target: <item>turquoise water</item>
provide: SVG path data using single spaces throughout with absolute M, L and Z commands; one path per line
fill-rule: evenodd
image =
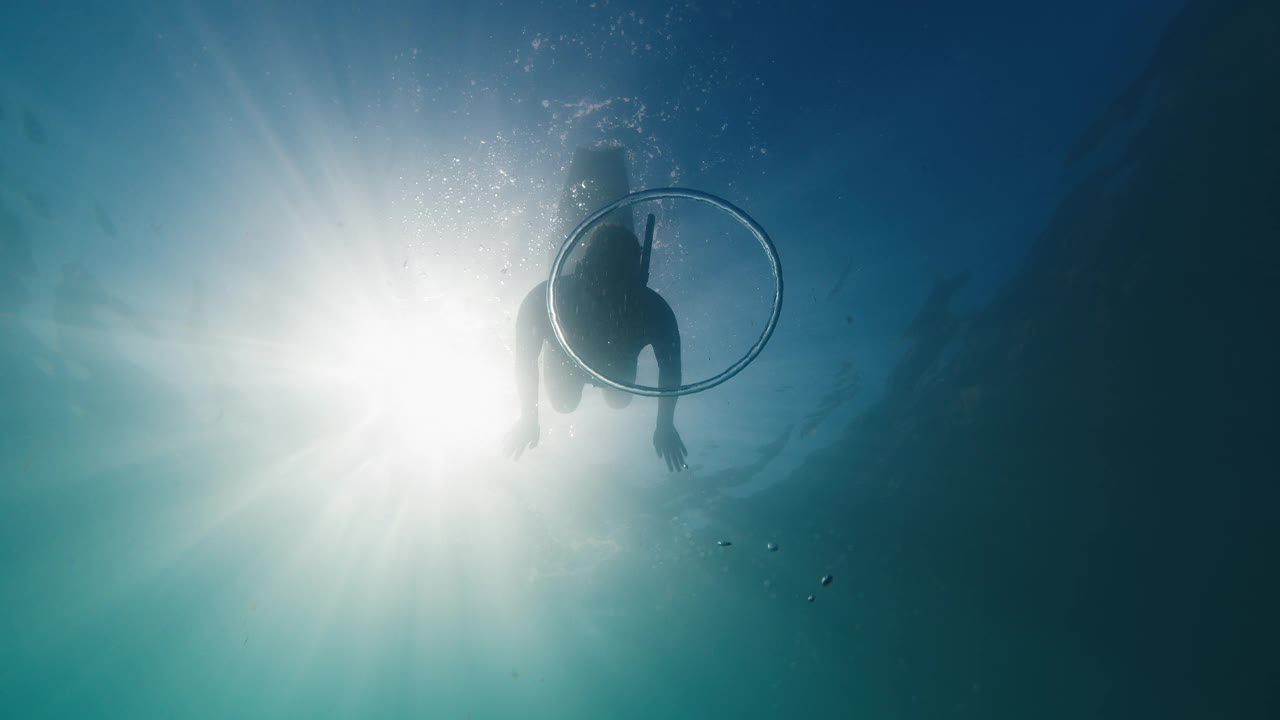
M 883 4 L 597 3 L 18 3 L 5 6 L 0 42 L 0 717 L 848 718 L 1267 717 L 1275 713 L 1275 469 L 1277 214 L 1277 14 L 1268 2 Z M 780 325 L 759 359 L 725 385 L 679 400 L 675 423 L 690 453 L 674 474 L 653 455 L 654 399 L 615 410 L 590 386 L 576 412 L 554 413 L 543 395 L 539 445 L 514 462 L 502 456 L 503 436 L 516 420 L 515 315 L 578 217 L 565 207 L 575 150 L 619 147 L 633 190 L 680 185 L 724 196 L 768 229 L 783 261 L 787 292 Z M 743 227 L 708 207 L 667 200 L 634 211 L 658 216 L 650 283 L 670 304 L 680 325 L 685 383 L 713 376 L 751 347 L 769 312 L 773 280 L 759 247 Z M 638 378 L 656 383 L 656 361 L 645 350 Z

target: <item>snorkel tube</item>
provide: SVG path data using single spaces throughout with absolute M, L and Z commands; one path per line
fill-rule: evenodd
M 645 235 L 641 259 L 640 275 L 643 285 L 647 286 L 650 272 L 650 264 L 656 218 L 654 214 L 649 214 L 646 223 Z

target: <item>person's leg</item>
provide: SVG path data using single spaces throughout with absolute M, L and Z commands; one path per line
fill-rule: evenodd
M 573 361 L 554 343 L 548 343 L 543 355 L 543 376 L 551 404 L 554 410 L 561 413 L 569 413 L 576 409 L 581 399 L 586 377 Z

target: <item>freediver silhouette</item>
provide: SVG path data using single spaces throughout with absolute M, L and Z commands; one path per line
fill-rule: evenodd
M 557 311 L 567 341 L 586 363 L 610 379 L 634 383 L 640 351 L 651 345 L 659 368 L 659 387 L 678 387 L 681 383 L 680 335 L 676 318 L 667 302 L 648 286 L 648 252 L 652 237 L 652 216 L 648 225 L 644 250 L 631 228 L 630 211 L 620 210 L 607 216 L 583 243 L 583 257 L 573 272 L 557 280 Z M 554 335 L 547 309 L 545 281 L 528 293 L 517 314 L 516 373 L 522 415 L 506 437 L 505 452 L 515 460 L 538 443 L 538 358 L 542 354 L 542 369 L 552 407 L 563 414 L 576 410 L 589 377 L 562 348 Z M 575 155 L 561 207 L 562 225 L 572 227 L 591 212 L 629 192 L 624 157 L 619 147 L 599 151 L 579 149 Z M 671 471 L 682 471 L 687 450 L 674 424 L 676 396 L 660 397 L 653 446 Z M 631 394 L 607 387 L 603 389 L 608 406 L 622 409 L 630 404 Z

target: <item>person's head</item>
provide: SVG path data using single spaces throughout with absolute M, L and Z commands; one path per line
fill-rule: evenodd
M 583 243 L 583 256 L 578 264 L 576 272 L 582 277 L 599 286 L 610 286 L 627 285 L 640 282 L 641 247 L 635 235 L 623 226 L 614 224 L 605 224 L 596 228 Z

